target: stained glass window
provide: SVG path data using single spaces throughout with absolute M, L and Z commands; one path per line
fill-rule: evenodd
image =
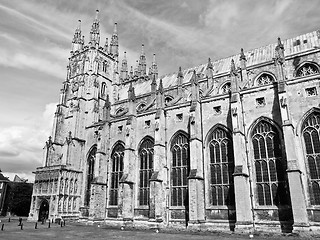
M 189 171 L 189 140 L 187 136 L 183 133 L 179 133 L 172 142 L 171 147 L 172 158 L 171 181 L 172 185 L 171 186 L 171 206 L 184 206 L 188 203 L 184 202 L 187 201 L 187 178 Z
M 320 189 L 319 185 L 320 181 L 320 141 L 319 137 L 320 121 L 320 113 L 314 112 L 307 117 L 304 122 L 302 126 L 302 132 L 304 140 L 305 147 L 306 153 L 306 159 L 308 167 L 309 173 L 309 183 L 310 201 L 311 205 L 320 205 Z
M 226 83 L 222 86 L 220 91 L 221 93 L 222 94 L 226 94 L 230 92 L 231 90 L 231 84 L 232 83 L 228 82 Z
M 94 171 L 95 157 L 97 149 L 96 147 L 93 147 L 89 153 L 88 155 L 87 164 L 87 176 L 86 193 L 84 203 L 85 206 L 89 206 L 90 201 L 91 189 L 91 184 L 94 177 Z M 66 184 L 67 186 L 67 181 Z
M 309 63 L 307 63 L 303 65 L 297 70 L 296 75 L 298 77 L 302 77 L 310 75 L 318 74 L 319 72 L 318 68 L 313 64 Z
M 289 203 L 289 193 L 286 178 L 286 162 L 282 155 L 280 135 L 277 129 L 273 125 L 266 121 L 261 121 L 254 127 L 252 139 L 254 159 L 254 163 L 256 178 L 256 186 L 258 201 L 258 205 L 281 205 Z
M 111 167 L 111 177 L 110 192 L 109 205 L 118 205 L 118 196 L 119 180 L 121 179 L 123 172 L 123 166 L 124 148 L 123 144 L 119 143 L 114 147 L 112 154 L 111 155 L 111 162 L 112 160 Z
M 257 85 L 260 86 L 270 84 L 274 82 L 274 79 L 272 75 L 265 73 L 264 73 L 258 77 L 257 81 Z
M 215 206 L 220 205 L 234 205 L 234 194 L 233 181 L 234 163 L 232 143 L 231 137 L 224 129 L 220 128 L 216 128 L 211 134 L 209 138 L 210 176 L 210 186 L 211 190 L 210 203 Z
M 153 140 L 149 139 L 145 139 L 140 146 L 139 151 L 140 164 L 139 173 L 139 205 L 149 205 L 149 193 L 150 195 L 149 186 L 149 180 L 152 174 L 153 170 L 153 149 L 154 145 Z

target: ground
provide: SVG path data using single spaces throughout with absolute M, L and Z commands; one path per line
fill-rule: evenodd
M 201 240 L 217 239 L 221 240 L 236 239 L 250 239 L 249 234 L 243 234 L 243 235 L 232 233 L 199 233 L 177 232 L 165 232 L 161 231 L 158 233 L 148 230 L 144 231 L 130 230 L 113 229 L 103 226 L 93 225 L 95 226 L 76 223 L 66 222 L 66 225 L 61 227 L 59 224 L 50 224 L 50 228 L 48 228 L 48 223 L 41 224 L 39 221 L 37 224 L 38 229 L 35 229 L 35 222 L 27 222 L 25 218 L 23 220 L 23 229 L 18 225 L 19 223 L 18 218 L 11 218 L 9 223 L 8 218 L 0 218 L 1 221 L 0 226 L 0 240 L 7 240 L 28 239 L 37 240 L 44 239 L 48 240 L 53 239 L 57 240 L 64 239 L 78 240 L 79 239 L 109 239 L 107 240 L 114 239 L 151 240 L 184 240 L 188 239 Z M 284 236 L 278 235 L 255 234 L 252 239 L 261 239 L 294 240 L 301 239 L 303 238 L 293 235 L 288 235 Z M 1 228 L 4 223 L 4 228 L 1 232 Z M 308 238 L 304 236 L 303 239 Z

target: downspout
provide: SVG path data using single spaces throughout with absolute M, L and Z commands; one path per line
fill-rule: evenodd
M 253 223 L 253 228 L 254 232 L 256 230 L 255 225 L 255 217 L 254 210 L 253 205 L 254 207 L 253 192 L 252 180 L 251 171 L 251 165 L 249 159 L 249 154 L 248 156 L 249 150 L 248 152 L 248 147 L 247 143 L 248 143 L 247 137 L 245 133 L 246 133 L 244 113 L 242 97 L 241 95 L 240 98 L 242 114 L 243 127 L 244 133 L 243 133 L 245 140 L 245 150 L 246 154 L 248 171 L 250 194 L 251 208 Z

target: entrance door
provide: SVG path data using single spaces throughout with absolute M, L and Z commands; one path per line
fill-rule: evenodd
M 49 204 L 47 200 L 43 200 L 40 206 L 39 213 L 38 221 L 40 221 L 48 219 L 49 213 Z

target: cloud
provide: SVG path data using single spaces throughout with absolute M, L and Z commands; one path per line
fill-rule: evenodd
M 0 65 L 7 67 L 17 68 L 22 69 L 30 69 L 43 72 L 44 73 L 63 79 L 63 78 L 66 74 L 66 68 L 63 68 L 61 63 L 59 63 L 52 61 L 47 58 L 40 57 L 26 52 L 24 53 L 18 53 L 20 52 L 15 53 L 2 49 L 0 49 Z
M 0 130 L 0 164 L 2 171 L 12 175 L 17 174 L 22 176 L 33 176 L 29 174 L 40 166 L 42 161 L 42 150 L 46 140 L 50 134 L 52 127 L 54 113 L 57 103 L 48 103 L 42 115 L 39 119 L 34 119 L 34 122 L 29 126 L 14 126 Z

